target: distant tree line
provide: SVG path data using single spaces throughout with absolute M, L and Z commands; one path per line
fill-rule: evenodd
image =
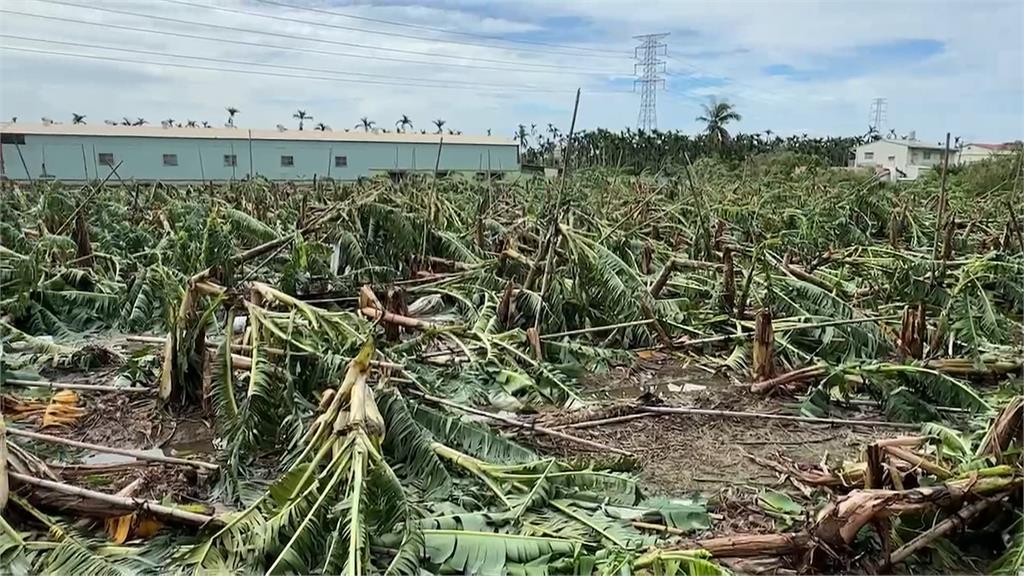
M 762 133 L 730 134 L 726 125 L 743 119 L 729 102 L 713 100 L 703 107 L 703 113 L 695 119 L 705 124 L 705 129 L 699 134 L 685 134 L 680 131 L 636 130 L 628 128 L 618 133 L 601 128 L 574 135 L 573 165 L 579 167 L 609 166 L 631 171 L 658 170 L 706 156 L 714 156 L 730 160 L 740 160 L 754 155 L 778 152 L 790 152 L 816 157 L 829 166 L 847 166 L 855 147 L 880 138 L 876 131 L 869 129 L 864 135 L 840 137 L 811 137 L 806 134 L 781 137 L 769 129 Z M 520 125 L 514 137 L 520 144 L 523 164 L 561 166 L 569 138 L 550 123 L 546 131 L 538 132 L 536 125 Z

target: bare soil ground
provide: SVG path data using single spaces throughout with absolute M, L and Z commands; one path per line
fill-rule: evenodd
M 51 426 L 38 431 L 46 434 L 109 447 L 142 451 L 157 455 L 192 457 L 213 462 L 214 431 L 197 407 L 187 410 L 159 408 L 154 396 L 113 392 L 77 391 L 79 406 L 84 409 L 84 416 L 71 426 Z M 161 501 L 166 498 L 179 503 L 200 502 L 207 498 L 212 484 L 210 474 L 195 468 L 140 461 L 128 456 L 93 452 L 59 445 L 32 441 L 33 451 L 47 456 L 46 461 L 54 471 L 73 483 L 112 494 L 139 478 L 143 481 L 131 495 L 137 498 Z M 112 384 L 117 372 L 115 367 L 87 371 L 49 370 L 40 375 L 53 381 L 83 384 Z
M 666 414 L 592 427 L 563 430 L 577 436 L 634 452 L 640 470 L 641 486 L 645 494 L 675 497 L 699 493 L 713 504 L 721 520 L 715 525 L 714 533 L 777 531 L 773 519 L 762 512 L 756 504 L 757 495 L 769 489 L 788 493 L 795 501 L 804 501 L 806 509 L 813 510 L 816 506 L 796 484 L 755 462 L 751 456 L 774 461 L 791 461 L 815 466 L 824 461 L 837 468 L 843 461 L 856 461 L 865 443 L 898 433 L 890 428 L 822 425 L 756 419 Z M 764 397 L 751 393 L 746 383 L 737 382 L 686 359 L 658 355 L 631 366 L 589 376 L 585 381 L 586 399 L 598 403 L 639 403 L 767 413 L 794 413 L 792 398 Z M 600 456 L 573 442 L 537 436 L 533 442 L 548 452 L 564 456 Z M 581 420 L 576 416 L 560 413 L 543 415 L 547 425 Z M 845 413 L 843 418 L 885 419 L 876 411 Z M 604 417 L 600 414 L 586 420 Z

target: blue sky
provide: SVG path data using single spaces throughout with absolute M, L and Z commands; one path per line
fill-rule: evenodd
M 619 129 L 635 125 L 639 98 L 633 91 L 633 35 L 667 31 L 665 90 L 658 94 L 658 127 L 694 132 L 701 105 L 713 96 L 733 102 L 744 117 L 738 130 L 821 135 L 864 133 L 873 97 L 888 98 L 888 128 L 938 142 L 947 130 L 969 141 L 1000 141 L 1024 137 L 1024 3 L 1015 0 L 862 2 L 799 0 L 716 1 L 504 0 L 377 1 L 291 0 L 59 0 L 100 9 L 79 8 L 41 0 L 2 0 L 0 20 L 0 118 L 69 120 L 74 110 L 96 123 L 125 116 L 146 118 L 155 125 L 163 118 L 207 120 L 221 125 L 227 104 L 240 108 L 239 125 L 269 129 L 280 123 L 295 129 L 292 113 L 300 107 L 337 130 L 351 127 L 364 115 L 389 128 L 404 113 L 421 129 L 436 117 L 467 133 L 511 134 L 518 123 L 568 127 L 575 87 L 583 88 L 579 127 Z

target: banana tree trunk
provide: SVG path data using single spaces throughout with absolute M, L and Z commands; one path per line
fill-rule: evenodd
M 755 327 L 753 353 L 753 364 L 752 368 L 754 381 L 759 382 L 772 379 L 775 374 L 774 349 L 774 336 L 772 324 L 772 314 L 770 308 L 764 308 L 758 312 L 755 322 Z

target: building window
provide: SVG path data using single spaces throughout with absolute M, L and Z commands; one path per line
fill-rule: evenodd
M 224 166 L 228 166 L 232 167 L 237 166 L 237 156 L 234 154 L 225 154 L 223 158 L 224 158 Z
M 896 160 L 896 156 L 895 155 L 891 155 L 889 156 L 888 157 L 888 161 L 893 162 Z
M 334 156 L 334 163 L 335 167 L 344 168 L 342 167 L 347 167 L 347 156 Z
M 281 167 L 290 167 L 294 166 L 294 157 L 290 155 L 282 155 L 280 161 Z
M 0 136 L 0 143 L 4 144 L 8 144 L 25 145 L 25 135 L 17 133 L 2 133 Z
M 114 166 L 114 157 L 113 153 L 98 153 L 98 160 L 99 164 L 106 166 Z
M 178 158 L 176 154 L 163 154 L 162 157 L 164 166 L 178 166 Z
M 929 151 L 924 151 L 923 154 L 923 158 L 926 160 L 930 160 L 931 158 L 931 152 Z
M 864 159 L 866 160 L 870 160 L 874 159 L 874 153 L 872 152 L 865 152 L 864 155 Z

